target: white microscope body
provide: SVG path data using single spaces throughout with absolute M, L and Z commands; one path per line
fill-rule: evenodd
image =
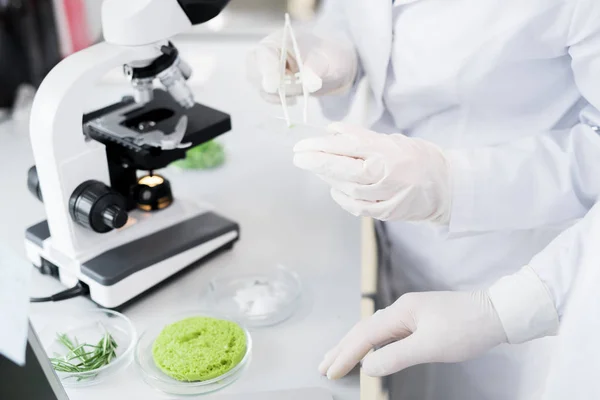
M 199 231 L 208 229 L 217 216 L 199 205 L 179 199 L 164 209 L 149 212 L 136 209 L 123 210 L 120 203 L 99 211 L 109 232 L 99 233 L 77 222 L 73 216 L 74 191 L 84 182 L 95 181 L 111 186 L 106 145 L 84 135 L 82 124 L 84 98 L 93 95 L 95 83 L 110 70 L 123 66 L 144 67 L 162 55 L 161 48 L 167 44 L 170 38 L 192 27 L 192 23 L 179 2 L 172 0 L 105 0 L 102 10 L 102 19 L 105 41 L 67 57 L 50 72 L 39 88 L 32 109 L 30 127 L 31 140 L 39 183 L 48 221 L 27 231 L 26 246 L 27 254 L 33 264 L 40 268 L 51 266 L 52 274 L 57 276 L 64 285 L 71 286 L 81 282 L 88 286 L 91 299 L 103 307 L 115 308 L 120 306 L 193 263 L 224 247 L 231 246 L 238 237 L 238 227 L 234 224 L 220 227 L 210 234 L 198 234 Z M 111 277 L 104 277 L 101 263 L 110 268 L 121 262 L 127 268 L 148 252 L 153 252 L 142 263 L 129 271 L 113 271 Z M 161 251 L 153 250 L 163 242 L 172 248 Z M 177 235 L 198 236 L 195 241 Z M 115 222 L 125 214 L 127 223 Z M 177 240 L 185 242 L 183 246 L 177 245 Z M 196 218 L 196 226 L 188 224 Z

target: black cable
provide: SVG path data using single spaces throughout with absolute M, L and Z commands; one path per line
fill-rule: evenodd
M 81 282 L 79 282 L 73 287 L 65 290 L 48 297 L 34 297 L 30 298 L 30 302 L 34 303 L 49 302 L 53 302 L 65 300 L 73 298 L 78 296 L 85 295 L 89 293 L 89 289 L 87 285 L 86 285 Z

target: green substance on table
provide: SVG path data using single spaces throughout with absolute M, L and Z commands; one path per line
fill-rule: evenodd
M 204 381 L 219 377 L 232 369 L 241 362 L 246 352 L 246 336 L 244 331 L 237 323 L 208 317 L 191 317 L 166 326 L 155 340 L 152 350 L 154 362 L 164 373 L 179 381 Z
M 225 153 L 222 145 L 214 141 L 209 141 L 190 149 L 186 153 L 186 157 L 185 159 L 174 162 L 174 165 L 184 169 L 208 169 L 217 167 L 223 164 L 225 160 Z
M 110 363 L 116 356 L 117 343 L 107 331 L 96 345 L 84 344 L 79 344 L 76 337 L 72 339 L 65 334 L 57 334 L 57 340 L 69 351 L 66 355 L 59 357 L 51 358 L 50 360 L 55 370 L 60 372 L 71 373 L 78 373 L 94 371 Z M 78 380 L 95 377 L 95 373 L 78 378 Z

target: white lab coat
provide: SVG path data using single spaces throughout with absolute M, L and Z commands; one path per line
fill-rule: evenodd
M 587 399 L 600 399 L 600 381 L 597 376 L 600 369 L 600 347 L 598 343 L 598 334 L 600 330 L 600 306 L 598 286 L 600 278 L 600 213 L 600 203 L 597 203 L 581 221 L 565 232 L 544 251 L 574 268 L 572 289 L 566 305 L 556 351 L 550 367 L 544 394 L 542 400 Z
M 370 91 L 369 123 L 379 132 L 400 132 L 435 142 L 449 150 L 454 173 L 452 218 L 448 228 L 425 224 L 388 223 L 379 225 L 382 300 L 387 304 L 407 291 L 448 290 L 483 288 L 529 264 L 547 286 L 553 305 L 561 315 L 575 269 L 571 259 L 555 259 L 553 253 L 541 251 L 562 231 L 584 215 L 598 197 L 600 181 L 593 172 L 600 170 L 600 139 L 591 126 L 600 122 L 600 0 L 417 0 L 400 2 L 397 18 L 393 18 L 391 0 L 329 0 L 321 26 L 334 26 L 354 43 L 361 62 L 361 76 L 368 80 Z M 539 398 L 543 389 L 554 342 L 553 337 L 522 345 L 500 347 L 475 360 L 459 364 L 417 366 L 399 374 L 391 381 L 393 399 L 455 400 L 528 400 Z M 501 319 L 512 322 L 511 331 L 536 329 L 534 315 L 544 302 L 523 301 L 519 310 L 507 306 L 502 313 L 522 313 L 523 319 L 501 314 Z M 333 119 L 342 119 L 352 99 L 352 91 L 347 97 L 322 99 L 323 111 Z M 515 299 L 527 299 L 526 287 L 504 292 L 507 304 L 520 304 Z M 583 109 L 590 117 L 587 125 L 579 122 Z

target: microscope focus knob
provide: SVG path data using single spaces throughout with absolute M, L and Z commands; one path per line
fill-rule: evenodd
M 29 191 L 39 200 L 43 202 L 43 199 L 36 167 L 32 166 L 28 171 L 27 184 Z
M 90 180 L 79 185 L 72 194 L 69 203 L 69 208 L 71 216 L 75 222 L 84 227 L 98 233 L 106 233 L 114 229 L 118 229 L 122 227 L 127 223 L 128 217 L 126 210 L 126 201 L 123 196 L 103 183 L 98 181 Z
M 102 215 L 105 226 L 109 226 L 115 229 L 118 229 L 124 226 L 127 222 L 128 218 L 128 214 L 124 209 L 115 205 L 109 207 L 105 209 Z

